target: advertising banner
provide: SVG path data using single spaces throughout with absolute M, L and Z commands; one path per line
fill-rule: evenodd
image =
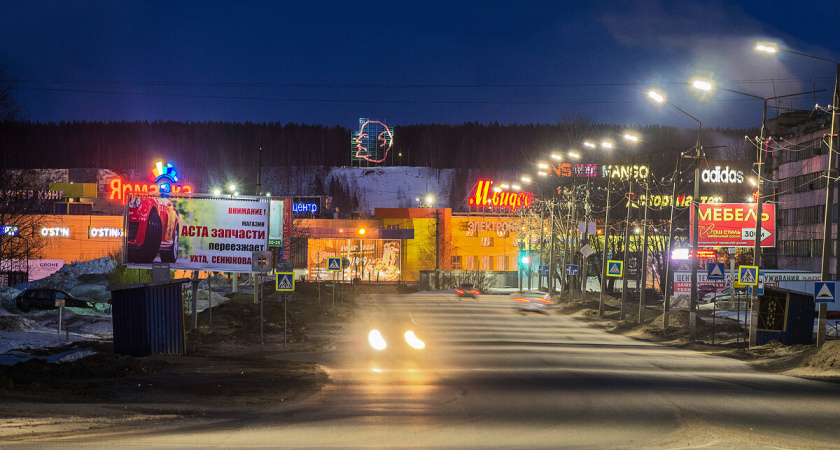
M 252 252 L 267 250 L 269 207 L 268 199 L 191 198 L 130 197 L 128 201 L 128 230 L 125 252 L 128 265 L 150 268 L 153 262 L 169 263 L 172 270 L 190 270 L 252 273 Z
M 321 239 L 314 239 L 309 241 L 308 256 L 308 272 L 311 277 L 318 277 L 326 280 L 339 279 L 350 280 L 358 277 L 363 281 L 398 281 L 400 277 L 400 240 Z M 347 266 L 341 268 L 342 273 L 338 274 L 329 268 L 329 258 L 346 258 L 350 261 Z
M 753 247 L 755 243 L 756 208 L 755 204 L 743 203 L 724 203 L 720 204 L 699 204 L 698 245 L 702 247 Z M 776 237 L 775 222 L 775 204 L 762 203 L 761 247 L 775 247 Z M 691 238 L 694 242 L 693 230 L 694 210 L 695 205 L 692 205 L 691 214 Z

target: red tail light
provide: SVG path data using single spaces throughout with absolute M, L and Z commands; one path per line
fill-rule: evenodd
M 460 289 L 456 289 L 456 292 L 459 294 L 464 294 L 464 291 Z
M 472 293 L 476 295 L 479 295 L 480 293 L 479 291 L 475 290 L 471 290 Z
M 520 297 L 515 297 L 515 300 L 526 303 L 530 303 L 529 299 Z
M 550 299 L 542 298 L 538 298 L 536 299 L 544 303 L 550 303 L 551 301 Z

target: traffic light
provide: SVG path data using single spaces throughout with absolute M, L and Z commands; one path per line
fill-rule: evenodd
M 526 255 L 521 258 L 521 263 L 525 265 L 529 265 L 531 262 L 531 257 L 528 255 Z

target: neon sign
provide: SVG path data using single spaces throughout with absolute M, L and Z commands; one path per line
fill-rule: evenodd
M 722 170 L 720 166 L 715 166 L 715 169 L 706 169 L 701 172 L 701 178 L 703 182 L 710 183 L 732 183 L 741 184 L 744 180 L 744 172 L 740 170 L 730 170 L 729 166 L 725 166 Z
M 393 145 L 393 129 L 380 121 L 361 118 L 360 123 L 359 131 L 354 134 L 351 144 L 355 150 L 354 157 L 360 159 L 376 163 L 383 162 L 386 158 Z
M 653 195 L 650 198 L 650 206 L 657 207 L 666 207 L 671 206 L 671 196 Z M 685 207 L 690 206 L 693 202 L 693 196 L 685 194 L 681 194 L 676 197 L 675 207 Z M 708 196 L 700 196 L 700 203 L 722 203 L 722 196 L 716 195 L 712 195 Z M 639 195 L 639 202 L 641 205 L 645 205 L 647 201 L 646 195 Z
M 41 235 L 45 237 L 70 237 L 70 228 L 66 227 L 43 227 L 40 231 Z
M 192 194 L 193 190 L 192 186 L 184 184 L 176 184 L 179 180 L 175 167 L 171 164 L 163 165 L 163 162 L 157 162 L 155 167 L 152 172 L 154 183 L 137 183 L 127 182 L 118 177 L 112 178 L 109 183 L 110 191 L 109 196 L 109 200 L 116 200 L 125 201 L 129 194 L 156 195 L 167 197 L 172 194 Z
M 1 225 L 3 226 L 0 226 L 0 235 L 5 236 L 17 236 L 18 234 L 18 226 L 5 225 Z
M 89 236 L 92 238 L 118 238 L 122 237 L 122 229 L 118 228 L 94 228 L 90 228 Z
M 558 176 L 563 177 L 596 177 L 598 172 L 596 164 L 580 164 L 559 163 L 551 165 L 550 169 Z
M 649 169 L 647 166 L 639 165 L 602 165 L 602 176 L 605 177 L 627 179 L 633 178 L 640 179 L 646 179 L 649 174 Z
M 295 213 L 318 213 L 318 203 L 294 203 L 292 206 L 292 211 Z
M 492 181 L 487 180 L 478 180 L 475 192 L 468 200 L 469 205 L 483 207 L 490 206 L 510 209 L 511 213 L 520 207 L 529 207 L 533 200 L 533 193 L 501 192 L 493 191 L 490 196 Z

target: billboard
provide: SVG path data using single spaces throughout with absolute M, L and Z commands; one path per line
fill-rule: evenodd
M 268 199 L 204 198 L 129 197 L 127 212 L 128 231 L 125 241 L 126 264 L 136 267 L 150 268 L 153 262 L 169 263 L 172 270 L 192 270 L 237 272 L 252 273 L 252 252 L 267 250 L 269 206 Z
M 753 247 L 755 243 L 756 209 L 755 204 L 743 203 L 724 203 L 720 204 L 700 204 L 698 229 L 699 235 L 697 242 L 699 246 L 714 247 Z M 761 247 L 775 247 L 776 235 L 775 204 L 762 203 Z M 694 209 L 697 205 L 692 205 L 691 222 L 691 241 L 694 242 Z
M 339 257 L 348 259 L 349 263 L 337 277 L 346 280 L 359 278 L 363 281 L 398 281 L 400 277 L 400 240 L 323 239 L 314 239 L 309 241 L 308 252 L 308 273 L 311 278 L 332 279 L 336 277 L 335 272 L 330 272 L 328 265 L 329 258 Z

